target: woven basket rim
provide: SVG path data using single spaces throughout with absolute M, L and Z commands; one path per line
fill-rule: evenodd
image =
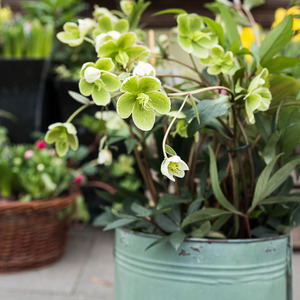
M 66 195 L 59 196 L 54 198 L 33 200 L 28 202 L 22 202 L 16 201 L 0 203 L 0 214 L 4 214 L 8 212 L 17 211 L 25 211 L 29 209 L 32 211 L 36 210 L 40 210 L 47 209 L 53 207 L 64 207 L 73 202 L 75 198 L 79 195 L 78 191 L 74 192 L 73 190 Z

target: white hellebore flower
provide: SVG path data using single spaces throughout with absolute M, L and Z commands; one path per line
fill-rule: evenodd
M 96 26 L 95 22 L 91 19 L 87 18 L 83 19 L 79 19 L 78 21 L 78 25 L 79 31 L 81 36 L 84 36 Z
M 185 171 L 189 170 L 189 168 L 187 164 L 178 156 L 177 155 L 168 158 L 163 161 L 161 165 L 161 173 L 167 177 L 172 181 L 175 181 L 174 175 L 180 178 L 183 178 L 185 174 L 184 170 Z
M 111 165 L 112 161 L 112 155 L 111 151 L 105 148 L 100 151 L 99 150 L 98 158 L 97 160 L 98 164 L 102 164 L 107 165 L 105 166 Z
M 89 83 L 93 83 L 99 79 L 100 79 L 101 71 L 98 69 L 94 67 L 88 67 L 84 72 L 84 79 Z
M 134 69 L 133 72 L 133 76 L 150 76 L 155 77 L 156 75 L 155 69 L 154 68 L 151 64 L 140 61 Z
M 114 40 L 118 40 L 121 35 L 121 33 L 117 31 L 113 30 L 106 33 L 102 33 L 96 36 L 95 41 L 95 48 L 97 52 L 98 52 L 101 45 L 105 42 L 107 37 L 109 37 Z

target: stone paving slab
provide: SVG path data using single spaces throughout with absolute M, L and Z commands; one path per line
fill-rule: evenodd
M 54 264 L 33 270 L 16 273 L 0 274 L 0 300 L 113 300 L 114 276 L 113 243 L 114 231 L 104 232 L 100 229 L 86 228 L 82 230 L 72 230 L 69 239 L 67 248 L 63 257 Z M 296 251 L 293 256 L 294 284 L 294 300 L 300 300 L 300 259 L 300 251 Z

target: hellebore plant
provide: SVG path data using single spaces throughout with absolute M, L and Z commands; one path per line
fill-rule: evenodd
M 83 21 L 94 25 L 83 31 L 79 29 L 83 22 L 71 28 L 79 26 L 75 37 L 92 44 L 95 48 L 95 61 L 85 63 L 81 69 L 79 86 L 82 95 L 72 95 L 84 105 L 63 124 L 51 125 L 45 139 L 50 143 L 55 142 L 58 153 L 63 156 L 70 146 L 76 148 L 76 131 L 71 124 L 76 115 L 88 106 L 96 104 L 100 107 L 94 121 L 101 123 L 102 133 L 99 149 L 99 168 L 115 159 L 110 152 L 119 149 L 115 156 L 122 155 L 124 149 L 135 157 L 135 169 L 143 184 L 138 190 L 126 193 L 121 189 L 114 194 L 113 205 L 95 220 L 95 225 L 106 225 L 106 230 L 123 226 L 139 231 L 164 235 L 163 241 L 168 241 L 177 249 L 186 237 L 235 238 L 249 238 L 283 234 L 300 224 L 300 196 L 291 192 L 293 187 L 292 172 L 297 176 L 300 159 L 297 148 L 300 138 L 300 96 L 296 70 L 300 61 L 298 57 L 281 55 L 296 41 L 291 39 L 299 33 L 293 26 L 293 17 L 290 13 L 262 37 L 258 26 L 253 19 L 250 9 L 259 4 L 256 0 L 237 7 L 231 2 L 217 2 L 206 5 L 216 14 L 216 20 L 194 14 L 189 14 L 181 9 L 170 9 L 157 14 L 172 13 L 177 14 L 177 27 L 171 30 L 169 37 L 158 38 L 155 45 L 153 32 L 149 30 L 149 48 L 140 37 L 140 32 L 136 25 L 142 12 L 150 3 L 139 1 L 121 1 L 122 11 L 118 12 L 96 7 L 93 19 Z M 167 47 L 175 41 L 187 54 L 188 62 L 169 55 L 173 52 Z M 253 29 L 254 41 L 246 48 L 242 46 L 242 36 L 245 27 Z M 57 34 L 61 41 L 74 46 L 67 34 Z M 106 195 L 108 200 L 112 201 L 112 195 Z M 66 32 L 72 27 L 64 27 Z

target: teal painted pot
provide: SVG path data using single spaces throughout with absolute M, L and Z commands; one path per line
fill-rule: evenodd
M 187 239 L 177 252 L 167 243 L 159 244 L 145 251 L 146 248 L 158 238 L 157 236 L 133 232 L 125 229 L 117 229 L 115 240 L 115 300 L 245 300 L 292 300 L 291 267 L 291 258 L 290 237 L 287 235 L 274 238 L 241 240 L 223 240 Z

